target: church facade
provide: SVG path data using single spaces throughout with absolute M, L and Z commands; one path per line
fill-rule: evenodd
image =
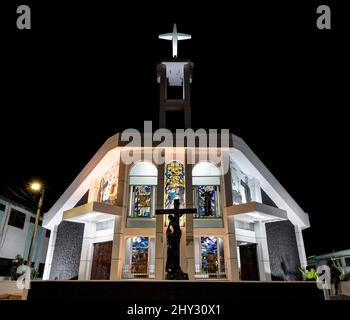
M 156 209 L 174 209 L 174 200 L 178 200 L 181 208 L 196 208 L 198 213 L 181 216 L 180 223 L 182 235 L 180 245 L 180 265 L 191 281 L 288 280 L 300 280 L 299 268 L 306 265 L 306 260 L 302 230 L 309 227 L 309 217 L 294 200 L 242 139 L 232 134 L 228 135 L 228 143 L 224 148 L 217 139 L 221 157 L 227 160 L 226 169 L 212 161 L 210 155 L 218 152 L 218 148 L 212 148 L 209 142 L 205 148 L 196 139 L 194 145 L 186 141 L 180 146 L 154 142 L 132 147 L 123 139 L 123 134 L 117 134 L 109 138 L 45 216 L 43 224 L 51 233 L 44 275 L 44 279 L 61 280 L 77 279 L 82 280 L 132 280 L 156 281 L 166 279 L 167 242 L 166 232 L 169 221 L 167 215 L 155 215 Z M 158 81 L 160 85 L 160 127 L 166 128 L 168 111 L 180 113 L 184 117 L 185 129 L 189 129 L 191 125 L 190 89 L 192 81 L 192 61 L 177 59 L 177 40 L 189 39 L 189 35 L 178 34 L 175 27 L 173 33 L 162 35 L 162 39 L 173 40 L 173 58 L 161 61 L 157 67 Z M 161 163 L 155 161 L 154 154 L 161 155 L 165 160 Z M 138 161 L 125 161 L 131 152 Z M 176 43 L 174 52 L 174 38 Z

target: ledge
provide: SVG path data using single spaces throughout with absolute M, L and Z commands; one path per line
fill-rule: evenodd
M 85 204 L 63 212 L 63 220 L 83 223 L 86 222 L 99 222 L 105 220 L 111 219 L 115 216 L 122 216 L 122 207 L 114 206 L 106 204 L 95 202 L 91 202 L 86 204 Z
M 256 202 L 247 203 L 238 205 L 234 205 L 224 208 L 227 216 L 234 216 L 238 219 L 243 220 L 248 222 L 252 222 L 260 220 L 262 221 L 273 220 L 286 220 L 288 219 L 287 215 L 287 211 L 274 207 L 260 203 Z
M 224 228 L 223 219 L 220 217 L 216 218 L 193 218 L 193 224 L 194 228 Z
M 155 228 L 156 226 L 156 222 L 155 218 L 132 218 L 128 217 L 127 222 L 127 228 Z

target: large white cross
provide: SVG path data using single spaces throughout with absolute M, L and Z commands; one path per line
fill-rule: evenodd
M 177 30 L 176 24 L 174 24 L 173 28 L 173 32 L 171 33 L 160 34 L 159 37 L 159 39 L 170 40 L 172 40 L 172 49 L 173 57 L 176 58 L 177 56 L 177 46 L 178 41 L 182 40 L 186 40 L 191 39 L 191 35 L 182 33 L 178 33 Z

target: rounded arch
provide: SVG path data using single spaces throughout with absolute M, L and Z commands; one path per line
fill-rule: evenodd
M 194 195 L 194 202 L 197 203 L 198 208 L 198 212 L 197 217 L 201 218 L 212 217 L 217 217 L 221 216 L 220 203 L 220 169 L 216 165 L 211 162 L 207 161 L 203 161 L 198 163 L 193 167 L 192 172 L 192 184 L 194 187 L 195 192 Z
M 129 174 L 130 184 L 132 185 L 157 185 L 158 180 L 157 182 L 158 172 L 157 167 L 153 164 L 149 162 L 145 161 L 141 161 L 136 163 L 131 167 Z
M 129 176 L 156 176 L 158 175 L 158 171 L 155 165 L 149 162 L 145 161 L 139 161 L 132 166 L 129 173 Z
M 206 177 L 220 176 L 220 171 L 218 167 L 212 163 L 208 161 L 204 161 L 195 165 L 192 170 L 192 176 L 195 177 L 201 177 L 208 176 Z

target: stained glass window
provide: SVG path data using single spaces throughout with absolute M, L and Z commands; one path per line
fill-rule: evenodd
M 224 273 L 225 271 L 224 254 L 224 250 L 223 241 L 221 238 L 213 237 L 201 237 L 201 265 L 202 273 L 213 274 Z
M 157 182 L 157 168 L 151 163 L 145 161 L 141 161 L 130 168 L 129 175 L 130 194 L 129 203 L 129 217 L 136 218 L 153 218 L 154 214 L 154 207 L 156 190 Z
M 133 209 L 132 216 L 135 217 L 151 217 L 151 208 L 152 190 L 152 186 L 133 186 L 133 193 L 132 191 L 133 197 Z
M 213 217 L 218 217 L 221 215 L 220 204 L 220 170 L 213 164 L 209 162 L 205 161 L 197 164 L 193 167 L 192 174 L 192 184 L 194 188 L 194 200 L 197 206 L 198 210 L 196 217 L 202 218 Z
M 133 237 L 132 240 L 132 249 L 131 266 L 132 264 L 131 272 L 134 273 L 147 273 L 148 269 L 148 256 L 149 242 L 149 238 L 147 237 Z
M 217 273 L 218 269 L 218 255 L 217 238 L 215 237 L 202 237 L 201 240 L 201 245 L 202 267 L 202 272 L 205 273 Z
M 174 208 L 174 199 L 179 199 L 180 208 L 184 208 L 185 192 L 185 176 L 184 165 L 177 161 L 172 161 L 166 165 L 165 176 L 165 208 L 170 209 Z
M 198 189 L 198 214 L 196 214 L 200 217 L 215 217 L 217 214 L 216 197 L 217 187 L 215 186 L 199 186 Z

